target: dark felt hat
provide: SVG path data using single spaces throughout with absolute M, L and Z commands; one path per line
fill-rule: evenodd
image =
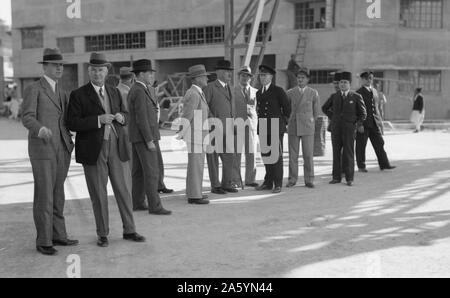
M 231 67 L 231 62 L 227 60 L 219 60 L 217 63 L 216 68 L 214 69 L 219 70 L 233 70 L 235 69 Z
M 155 72 L 155 71 L 152 67 L 152 63 L 150 60 L 146 59 L 142 59 L 134 62 L 133 63 L 133 68 L 132 72 L 133 72 L 136 74 L 140 72 L 146 72 L 150 71 Z
M 62 64 L 66 64 L 66 61 L 63 60 L 63 57 L 60 50 L 57 48 L 53 49 L 48 48 L 44 49 L 43 58 L 43 60 L 37 63 L 43 64 L 46 63 Z
M 347 81 L 352 82 L 352 73 L 350 72 L 342 72 L 341 74 L 340 81 L 346 80 Z

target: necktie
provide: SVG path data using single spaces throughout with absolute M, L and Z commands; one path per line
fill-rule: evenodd
M 111 132 L 111 125 L 107 124 L 109 125 L 105 125 L 104 138 L 104 140 L 109 140 Z M 103 107 L 106 112 L 106 105 L 103 88 L 100 88 L 99 90 L 99 94 L 101 101 Z
M 56 82 L 55 86 L 55 90 L 54 91 L 56 96 L 59 100 L 59 104 L 61 109 L 63 108 L 62 100 L 59 93 L 59 86 L 57 82 Z

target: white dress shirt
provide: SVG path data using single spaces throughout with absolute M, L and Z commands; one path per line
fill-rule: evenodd
M 51 87 L 53 92 L 56 93 L 56 86 L 57 82 L 49 77 L 45 75 L 44 76 L 44 77 L 48 83 L 49 83 Z

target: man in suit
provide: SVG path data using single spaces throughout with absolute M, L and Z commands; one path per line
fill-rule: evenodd
M 257 187 L 256 176 L 257 129 L 258 121 L 256 110 L 256 94 L 257 90 L 250 85 L 253 75 L 250 67 L 244 66 L 239 70 L 238 75 L 239 83 L 235 88 L 236 119 L 242 120 L 245 124 L 245 133 L 243 134 L 237 133 L 237 138 L 242 137 L 244 139 L 236 139 L 236 144 L 238 145 L 242 144 L 244 149 L 246 169 L 245 174 L 245 186 L 253 187 Z M 241 170 L 242 148 L 237 148 L 237 159 L 234 165 L 234 181 L 239 187 L 241 182 Z
M 183 100 L 183 109 L 180 118 L 185 123 L 182 123 L 183 128 L 178 136 L 186 142 L 188 149 L 188 162 L 186 182 L 186 194 L 189 204 L 206 205 L 210 203 L 207 196 L 202 194 L 202 190 L 204 167 L 206 153 L 203 142 L 209 131 L 204 127 L 204 123 L 208 121 L 209 113 L 209 109 L 205 95 L 202 89 L 207 86 L 208 79 L 206 70 L 204 65 L 196 65 L 189 68 L 189 72 L 188 76 L 192 82 L 192 86 L 187 92 Z
M 276 71 L 268 65 L 260 65 L 259 70 L 262 87 L 257 93 L 257 112 L 259 120 L 258 133 L 260 140 L 262 155 L 265 166 L 266 172 L 264 183 L 256 188 L 257 191 L 270 190 L 274 193 L 280 193 L 282 189 L 283 177 L 283 141 L 287 123 L 291 113 L 291 107 L 288 96 L 282 88 L 277 86 L 272 82 Z M 278 131 L 272 131 L 272 122 L 278 125 Z M 272 149 L 268 152 L 264 152 L 264 145 Z M 267 120 L 266 127 L 262 126 L 261 120 Z
M 223 129 L 221 136 L 217 136 L 223 140 L 221 147 L 217 139 L 212 139 L 212 145 L 215 151 L 207 154 L 207 159 L 209 172 L 209 176 L 211 181 L 211 192 L 215 194 L 237 193 L 239 191 L 233 187 L 233 166 L 235 161 L 234 142 L 234 124 L 235 112 L 234 89 L 230 84 L 234 68 L 231 67 L 231 62 L 226 60 L 219 60 L 216 68 L 217 80 L 209 84 L 203 89 L 210 109 L 210 117 L 219 120 Z M 222 161 L 222 182 L 219 181 L 219 156 Z
M 128 112 L 128 105 L 127 98 L 131 87 L 134 83 L 134 75 L 131 71 L 131 68 L 127 67 L 121 67 L 120 70 L 120 81 L 117 87 L 121 94 L 123 105 Z M 132 161 L 124 162 L 124 168 L 125 180 L 128 190 L 131 195 L 132 189 L 131 173 L 132 165 Z M 127 140 L 129 136 L 128 126 L 123 126 L 126 135 Z M 131 152 L 132 150 L 130 142 L 127 142 L 128 147 L 128 151 Z
M 119 90 L 114 87 L 105 84 L 105 80 L 108 74 L 108 69 L 111 65 L 106 59 L 105 54 L 91 53 L 88 71 L 90 82 L 71 93 L 68 112 L 68 126 L 70 130 L 77 132 L 75 149 L 77 162 L 83 165 L 85 175 L 90 197 L 92 201 L 97 230 L 98 239 L 97 246 L 106 247 L 110 244 L 108 240 L 109 230 L 108 197 L 107 190 L 108 177 L 110 178 L 124 227 L 123 239 L 137 242 L 144 242 L 145 238 L 137 233 L 133 216 L 131 198 L 125 183 L 124 167 L 123 163 L 129 161 L 129 155 L 126 137 L 123 127 L 127 122 L 128 114 L 124 106 Z
M 159 175 L 158 152 L 158 144 L 160 137 L 158 118 L 158 105 L 155 97 L 152 96 L 147 86 L 153 84 L 155 72 L 152 68 L 151 61 L 146 59 L 133 62 L 133 71 L 136 76 L 136 82 L 131 89 L 128 98 L 130 118 L 129 130 L 130 134 L 130 139 L 133 148 L 132 193 L 134 210 L 148 210 L 150 214 L 159 215 L 170 215 L 171 211 L 164 209 L 162 205 L 158 190 Z M 148 206 L 145 205 L 145 199 L 147 196 Z
M 411 122 L 415 125 L 415 129 L 414 133 L 418 133 L 420 132 L 422 128 L 421 128 L 425 118 L 425 114 L 424 99 L 422 93 L 422 88 L 416 88 L 415 91 L 413 99 L 413 110 L 410 118 Z
M 359 172 L 365 173 L 369 172 L 366 168 L 366 149 L 368 138 L 370 140 L 377 156 L 379 166 L 382 171 L 395 169 L 395 166 L 391 166 L 384 147 L 385 142 L 382 135 L 383 131 L 383 122 L 379 113 L 375 97 L 377 96 L 377 91 L 372 88 L 374 77 L 373 73 L 369 72 L 365 72 L 360 75 L 363 86 L 356 92 L 361 95 L 365 104 L 367 113 L 367 117 L 362 126 L 359 127 L 356 138 L 356 156 Z
M 344 169 L 345 175 L 348 186 L 352 186 L 354 182 L 354 165 L 355 161 L 354 152 L 356 127 L 363 126 L 363 121 L 367 118 L 366 109 L 362 97 L 357 93 L 350 90 L 352 75 L 350 72 L 341 72 L 340 91 L 334 94 L 331 98 L 322 108 L 323 112 L 331 119 L 331 128 L 333 151 L 333 179 L 329 184 L 337 184 L 341 183 L 342 177 L 342 166 Z
M 309 71 L 306 69 L 300 69 L 297 75 L 298 86 L 288 91 L 287 94 L 290 100 L 292 111 L 288 126 L 289 146 L 289 181 L 287 185 L 288 188 L 296 185 L 298 178 L 298 168 L 299 148 L 300 140 L 302 143 L 302 152 L 304 164 L 304 178 L 305 186 L 309 188 L 314 188 L 314 148 L 315 122 L 319 114 L 319 105 L 320 99 L 317 90 L 313 89 L 308 86 L 309 78 Z
M 33 215 L 37 232 L 36 247 L 39 252 L 45 255 L 53 255 L 58 254 L 54 246 L 71 246 L 78 245 L 78 240 L 68 240 L 63 212 L 65 200 L 64 185 L 69 169 L 73 145 L 72 136 L 66 126 L 66 118 L 68 99 L 66 92 L 59 85 L 59 81 L 62 77 L 65 63 L 59 49 L 45 49 L 42 63 L 45 75 L 26 89 L 24 93 L 23 112 L 23 125 L 29 130 L 28 145 L 28 150 L 34 178 L 34 196 Z

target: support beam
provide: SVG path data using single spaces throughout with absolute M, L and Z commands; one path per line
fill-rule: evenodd
M 251 57 L 252 57 L 258 32 L 260 25 L 264 9 L 264 4 L 265 0 L 257 0 L 259 1 L 254 21 L 251 28 L 249 40 L 249 45 L 246 52 L 244 60 L 244 65 L 250 65 Z
M 3 56 L 0 56 L 0 110 L 3 106 L 3 103 L 5 99 L 4 98 L 4 92 L 5 88 L 4 81 L 5 83 L 4 72 L 4 60 Z

